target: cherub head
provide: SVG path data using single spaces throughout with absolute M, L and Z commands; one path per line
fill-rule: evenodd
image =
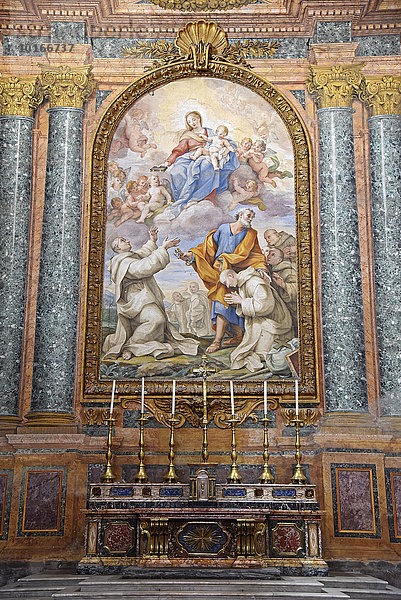
M 270 247 L 275 246 L 275 244 L 279 241 L 279 237 L 280 237 L 276 229 L 266 229 L 264 233 L 264 237 L 266 241 L 266 242 Z
M 135 191 L 136 190 L 138 186 L 137 187 L 137 183 L 135 180 L 131 180 L 127 182 L 126 187 L 128 193 L 131 193 L 131 191 Z
M 160 186 L 160 179 L 158 175 L 151 175 L 149 179 L 150 185 L 154 187 L 156 187 Z
M 219 138 L 223 138 L 227 136 L 228 134 L 228 128 L 224 125 L 219 125 L 216 129 L 216 134 L 217 134 Z
M 118 197 L 115 197 L 110 200 L 110 203 L 113 209 L 121 208 L 122 204 L 123 206 L 123 201 L 122 199 Z
M 120 169 L 119 168 L 118 164 L 114 161 L 109 161 L 107 167 L 108 167 L 108 171 L 110 172 L 112 176 L 115 176 Z
M 245 190 L 251 192 L 256 192 L 258 189 L 258 183 L 254 180 L 247 180 L 245 183 Z
M 256 151 L 264 153 L 266 150 L 266 143 L 262 140 L 257 140 L 253 143 L 253 147 Z
M 126 174 L 124 170 L 120 169 L 116 172 L 115 176 L 117 180 L 121 183 L 123 183 L 126 178 Z
M 139 190 L 143 192 L 146 192 L 149 188 L 149 184 L 148 177 L 144 175 L 142 175 L 138 177 L 137 184 Z
M 240 143 L 240 147 L 245 151 L 249 151 L 250 150 L 252 146 L 252 142 L 251 138 L 247 137 L 246 137 L 242 139 Z

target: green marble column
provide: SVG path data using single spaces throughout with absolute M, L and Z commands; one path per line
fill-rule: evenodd
M 23 348 L 25 305 L 25 294 L 28 256 L 32 177 L 32 153 L 33 113 L 40 100 L 40 92 L 37 77 L 20 78 L 13 77 L 0 79 L 0 96 L 2 109 L 0 119 L 0 196 L 1 200 L 0 223 L 0 242 L 3 253 L 3 259 L 0 265 L 0 339 L 1 343 L 0 362 L 0 429 L 13 430 L 20 420 L 19 411 L 20 377 Z
M 372 225 L 374 268 L 375 301 L 381 412 L 382 416 L 401 416 L 401 230 L 401 77 L 365 77 L 361 97 L 370 109 L 369 130 Z
M 26 416 L 28 426 L 74 426 L 73 404 L 75 377 L 77 322 L 79 298 L 82 161 L 82 123 L 84 102 L 93 89 L 93 82 L 89 67 L 71 69 L 64 67 L 51 69 L 45 67 L 41 79 L 45 95 L 50 99 L 48 145 L 43 222 L 36 321 L 33 380 L 30 412 Z
M 352 100 L 356 93 L 357 86 L 361 80 L 361 65 L 329 67 L 311 67 L 311 74 L 308 84 L 309 91 L 318 101 L 319 141 L 320 220 L 321 254 L 321 295 L 326 413 L 348 412 L 361 413 L 368 411 L 362 288 L 361 275 L 355 167 Z

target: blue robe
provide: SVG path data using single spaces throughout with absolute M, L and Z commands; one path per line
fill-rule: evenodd
M 231 233 L 230 223 L 223 223 L 216 231 L 213 235 L 213 240 L 216 244 L 217 247 L 215 257 L 216 260 L 222 253 L 233 253 L 238 245 L 242 242 L 246 235 L 247 230 L 245 229 L 235 234 Z M 227 308 L 221 303 L 218 301 L 212 301 L 211 318 L 214 325 L 216 324 L 216 317 L 219 314 L 226 318 L 229 324 L 239 325 L 244 330 L 244 318 L 237 315 L 235 305 L 231 305 Z
M 229 152 L 229 159 L 220 171 L 215 171 L 209 158 L 205 156 L 198 157 L 195 161 L 188 157 L 194 151 L 190 151 L 178 157 L 173 164 L 170 171 L 170 179 L 174 203 L 171 208 L 171 219 L 177 217 L 190 201 L 198 202 L 204 199 L 216 189 L 216 195 L 226 190 L 228 186 L 228 177 L 235 169 L 239 167 L 239 162 L 237 156 L 234 152 Z M 206 128 L 208 137 L 215 135 L 212 129 Z M 230 140 L 229 141 L 235 148 L 235 144 Z

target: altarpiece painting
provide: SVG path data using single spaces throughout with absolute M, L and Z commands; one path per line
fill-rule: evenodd
M 201 71 L 188 63 L 177 77 L 177 64 L 159 68 L 134 83 L 114 102 L 99 126 L 93 152 L 91 237 L 89 262 L 88 329 L 94 336 L 87 339 L 84 398 L 109 390 L 110 381 L 117 378 L 126 394 L 138 392 L 138 381 L 144 376 L 159 394 L 169 389 L 168 381 L 193 379 L 204 355 L 215 370 L 212 381 L 236 380 L 253 395 L 267 379 L 270 393 L 283 394 L 293 391 L 293 380 L 300 375 L 305 394 L 316 401 L 316 372 L 311 249 L 310 151 L 300 119 L 286 99 L 271 86 L 245 68 L 231 66 L 227 77 L 227 65 L 211 63 Z

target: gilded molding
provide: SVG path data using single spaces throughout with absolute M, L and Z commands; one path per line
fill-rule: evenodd
M 22 116 L 33 117 L 34 113 L 36 109 L 43 99 L 43 93 L 41 89 L 38 76 L 32 76 L 21 78 L 12 75 L 12 77 L 0 78 L 0 108 L 2 116 Z
M 382 77 L 364 77 L 359 92 L 359 97 L 368 107 L 371 116 L 384 115 L 401 115 L 401 76 L 384 76 Z
M 112 381 L 100 377 L 103 258 L 105 238 L 107 159 L 112 138 L 123 116 L 141 97 L 170 82 L 197 77 L 211 77 L 242 85 L 253 91 L 265 100 L 276 110 L 286 127 L 294 147 L 294 174 L 296 201 L 296 223 L 298 248 L 300 365 L 300 392 L 304 400 L 319 403 L 319 394 L 317 382 L 318 370 L 316 355 L 316 322 L 314 304 L 313 267 L 313 250 L 311 149 L 304 125 L 288 100 L 283 94 L 263 78 L 241 65 L 234 64 L 226 59 L 207 51 L 201 39 L 195 51 L 201 55 L 181 58 L 174 55 L 166 65 L 147 72 L 123 91 L 108 109 L 99 124 L 94 140 L 91 163 L 90 202 L 90 230 L 88 276 L 86 294 L 86 329 L 83 370 L 84 374 L 83 402 L 91 402 L 104 398 L 104 402 L 109 402 Z M 150 381 L 146 403 L 148 410 L 152 399 L 161 415 L 170 413 L 172 381 Z M 248 413 L 263 402 L 263 381 L 236 381 L 236 398 L 249 402 Z M 226 414 L 229 400 L 228 382 L 210 378 L 208 382 L 208 402 L 222 401 L 222 414 Z M 177 382 L 179 399 L 191 406 L 198 395 L 201 404 L 202 384 L 200 380 L 187 379 Z M 121 403 L 122 408 L 126 408 L 129 402 L 138 403 L 141 393 L 140 382 L 136 380 L 118 381 L 119 396 L 124 398 Z M 268 381 L 268 394 L 285 402 L 294 395 L 293 381 Z M 184 417 L 197 421 L 199 416 L 196 410 Z
M 354 98 L 360 88 L 363 78 L 361 71 L 364 64 L 359 62 L 359 64 L 345 65 L 321 66 L 323 65 L 311 66 L 307 82 L 307 87 L 309 94 L 317 101 L 318 108 L 339 107 L 351 107 Z
M 189 12 L 214 11 L 225 11 L 244 6 L 249 4 L 254 0 L 150 0 L 156 5 L 168 10 L 179 10 Z
M 72 67 L 64 65 L 55 67 L 40 64 L 42 71 L 40 78 L 41 83 L 45 97 L 49 99 L 50 103 L 50 108 L 69 107 L 82 109 L 84 103 L 94 90 L 95 84 L 92 72 L 92 65 L 70 68 Z

